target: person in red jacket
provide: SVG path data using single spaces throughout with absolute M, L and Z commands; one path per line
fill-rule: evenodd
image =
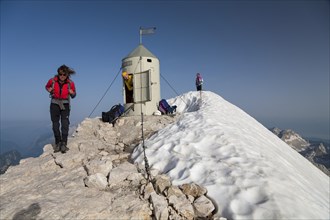
M 49 79 L 46 85 L 46 89 L 50 94 L 51 100 L 50 109 L 50 113 L 52 124 L 52 128 L 55 138 L 55 142 L 54 153 L 61 151 L 63 154 L 68 150 L 67 146 L 67 142 L 69 129 L 70 102 L 70 98 L 74 98 L 76 95 L 76 91 L 74 81 L 70 80 L 70 76 L 76 72 L 67 66 L 63 65 L 57 69 L 57 73 L 53 78 Z M 60 122 L 61 124 L 61 132 L 60 129 Z

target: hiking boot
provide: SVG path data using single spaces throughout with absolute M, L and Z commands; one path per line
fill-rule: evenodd
M 62 142 L 60 149 L 61 149 L 61 153 L 66 153 L 69 149 L 68 147 L 67 149 L 67 144 L 64 142 Z
M 61 142 L 57 143 L 56 142 L 54 149 L 54 153 L 56 153 L 60 151 L 61 149 Z

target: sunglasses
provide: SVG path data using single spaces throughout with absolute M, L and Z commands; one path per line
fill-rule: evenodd
M 60 73 L 57 75 L 62 76 L 66 76 L 68 75 L 64 73 Z

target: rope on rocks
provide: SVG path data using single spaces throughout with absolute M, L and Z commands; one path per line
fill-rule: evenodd
M 147 175 L 147 181 L 151 182 L 152 178 L 151 177 L 149 164 L 148 159 L 146 155 L 146 149 L 144 139 L 144 133 L 143 129 L 144 131 L 143 125 L 144 123 L 143 118 L 143 114 L 141 111 L 141 120 L 142 136 L 142 144 L 144 156 L 145 167 Z
M 150 173 L 150 169 L 148 159 L 146 155 L 146 150 L 144 134 L 144 128 L 143 109 L 142 104 L 140 105 L 141 117 L 141 126 L 142 132 L 141 130 L 142 140 L 142 145 L 144 157 L 145 167 L 146 172 L 147 176 L 147 181 L 151 182 L 151 178 L 152 180 Z M 142 58 L 140 55 L 140 58 L 137 64 L 137 65 L 140 64 L 140 72 L 142 72 Z M 142 97 L 142 79 L 140 80 L 141 86 L 141 92 L 140 96 Z M 136 69 L 135 70 L 136 72 Z M 142 75 L 141 76 L 142 78 Z

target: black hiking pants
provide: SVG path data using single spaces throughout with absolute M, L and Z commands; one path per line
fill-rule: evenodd
M 62 142 L 67 143 L 69 128 L 69 124 L 70 124 L 69 120 L 70 110 L 70 105 L 68 104 L 64 104 L 65 110 L 61 110 L 59 105 L 54 103 L 51 103 L 50 108 L 50 112 L 52 124 L 53 134 L 54 132 L 55 142 L 56 144 L 60 142 Z M 60 124 L 61 126 L 61 132 L 60 129 Z

